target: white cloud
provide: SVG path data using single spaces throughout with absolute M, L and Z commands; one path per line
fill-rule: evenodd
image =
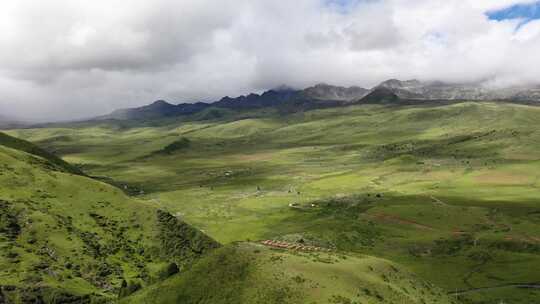
M 536 68 L 540 62 L 540 23 L 532 21 L 515 30 L 520 21 L 492 21 L 485 16 L 486 11 L 499 9 L 515 4 L 535 1 L 501 0 L 397 0 L 360 1 L 343 9 L 322 0 L 272 1 L 224 0 L 220 1 L 200 0 L 92 0 L 18 0 L 0 4 L 0 111 L 19 116 L 39 117 L 45 119 L 67 119 L 102 114 L 119 107 L 141 105 L 161 97 L 174 102 L 214 99 L 224 95 L 237 95 L 286 83 L 298 87 L 310 85 L 320 81 L 337 84 L 370 86 L 387 78 L 413 78 L 455 81 L 473 81 L 489 79 L 506 84 L 537 81 L 539 75 Z

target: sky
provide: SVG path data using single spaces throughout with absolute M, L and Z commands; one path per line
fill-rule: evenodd
M 370 87 L 389 78 L 473 82 L 481 81 L 491 85 L 506 86 L 536 83 L 540 77 L 540 5 L 538 1 L 516 0 L 304 0 L 286 1 L 264 0 L 19 0 L 0 2 L 0 115 L 37 120 L 71 120 L 105 114 L 115 109 L 143 105 L 162 98 L 173 103 L 217 100 L 223 96 L 236 96 L 252 92 L 258 92 L 284 84 L 300 88 L 322 82 L 337 85 Z
M 533 2 L 531 3 L 521 3 L 517 4 L 501 9 L 487 12 L 488 17 L 493 20 L 499 20 L 497 21 L 516 19 L 521 19 L 519 27 L 527 23 L 540 18 L 540 2 Z

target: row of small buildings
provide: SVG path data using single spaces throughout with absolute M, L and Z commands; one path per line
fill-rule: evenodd
M 262 244 L 269 247 L 284 249 L 292 250 L 307 251 L 324 251 L 328 252 L 332 250 L 331 249 L 314 246 L 310 246 L 296 243 L 291 243 L 280 241 L 269 240 L 265 240 L 260 243 Z

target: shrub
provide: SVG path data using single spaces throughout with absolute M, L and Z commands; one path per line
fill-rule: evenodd
M 169 263 L 165 269 L 161 272 L 159 276 L 161 279 L 165 279 L 180 272 L 180 270 L 176 263 Z
M 161 254 L 167 258 L 175 261 L 178 265 L 182 266 L 190 264 L 191 262 L 207 252 L 220 246 L 220 244 L 208 236 L 168 213 L 159 209 L 157 213 L 159 229 L 160 232 L 159 237 L 161 244 Z
M 126 297 L 134 293 L 140 289 L 142 288 L 141 284 L 137 282 L 133 282 L 131 280 L 129 283 L 124 280 L 123 279 L 119 292 L 118 297 L 121 298 Z
M 181 139 L 174 142 L 170 144 L 165 147 L 160 151 L 161 153 L 170 154 L 174 153 L 174 152 L 182 150 L 187 148 L 190 146 L 191 142 L 189 139 L 185 138 L 181 138 Z

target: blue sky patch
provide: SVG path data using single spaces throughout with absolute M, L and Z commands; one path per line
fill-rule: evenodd
M 336 8 L 342 13 L 346 13 L 349 12 L 357 6 L 362 3 L 373 2 L 378 1 L 380 0 L 325 0 L 324 2 L 327 6 L 331 7 Z
M 498 21 L 507 20 L 521 19 L 522 20 L 517 28 L 518 28 L 535 19 L 540 19 L 540 1 L 535 2 L 527 4 L 519 4 L 508 7 L 500 10 L 492 11 L 486 13 L 489 19 Z

